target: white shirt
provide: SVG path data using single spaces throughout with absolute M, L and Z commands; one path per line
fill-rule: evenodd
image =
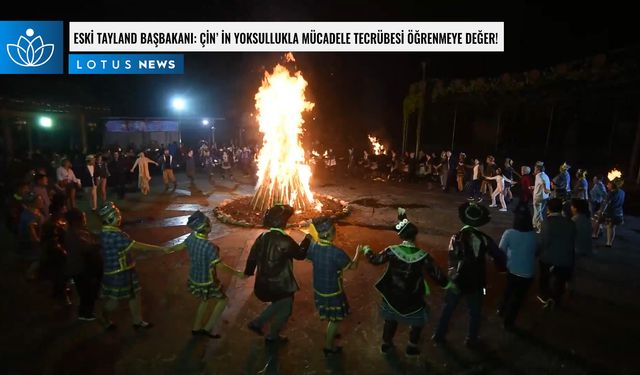
M 549 198 L 549 194 L 545 190 L 550 190 L 550 180 L 548 176 L 547 176 L 545 172 L 539 172 L 535 177 L 535 182 L 534 191 L 533 195 L 534 201 L 541 201 L 545 200 Z
M 68 169 L 68 170 L 61 166 L 57 169 L 56 173 L 57 179 L 59 182 L 64 181 L 68 183 L 75 183 L 79 185 L 80 185 L 80 181 L 75 175 L 72 169 Z
M 509 182 L 509 183 L 513 184 L 513 181 L 507 178 L 502 175 L 495 175 L 497 176 L 489 177 L 484 177 L 487 179 L 496 181 L 496 191 L 501 192 L 505 190 L 505 182 Z

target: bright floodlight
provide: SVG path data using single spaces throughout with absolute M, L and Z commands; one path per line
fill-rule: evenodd
M 48 128 L 52 127 L 53 123 L 52 119 L 49 117 L 44 116 L 39 118 L 39 124 L 41 127 Z
M 202 121 L 202 125 L 206 126 L 209 125 L 209 120 L 207 119 L 203 119 Z
M 186 103 L 185 99 L 180 97 L 175 97 L 177 98 L 173 98 L 171 104 L 173 109 L 177 111 L 183 111 L 186 107 Z

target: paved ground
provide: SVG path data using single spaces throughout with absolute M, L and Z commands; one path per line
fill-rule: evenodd
M 467 323 L 465 306 L 461 305 L 454 318 L 447 348 L 435 347 L 428 341 L 442 305 L 442 291 L 434 287 L 428 302 L 431 307 L 431 321 L 425 330 L 421 346 L 423 353 L 418 359 L 406 359 L 402 351 L 407 340 L 407 328 L 400 328 L 396 338 L 398 354 L 384 356 L 379 353 L 381 322 L 378 312 L 379 297 L 372 286 L 384 270 L 362 262 L 357 269 L 346 276 L 345 286 L 353 311 L 342 328 L 344 355 L 326 360 L 321 351 L 325 325 L 316 316 L 313 305 L 309 263 L 299 261 L 293 266 L 302 290 L 296 295 L 293 316 L 285 331 L 291 342 L 283 347 L 269 348 L 244 326 L 264 307 L 252 294 L 253 280 L 223 279 L 230 302 L 218 331 L 224 337 L 219 340 L 193 339 L 190 331 L 197 301 L 188 293 L 186 286 L 188 263 L 187 254 L 138 254 L 138 270 L 143 288 L 143 303 L 146 319 L 155 323 L 155 328 L 139 334 L 131 328 L 128 312 L 124 304 L 117 315 L 118 331 L 106 334 L 98 324 L 77 322 L 74 309 L 51 304 L 45 284 L 24 281 L 24 267 L 11 256 L 12 240 L 4 232 L 0 284 L 4 303 L 0 307 L 0 318 L 3 324 L 0 340 L 0 374 L 232 374 L 535 374 L 636 374 L 637 340 L 640 336 L 637 269 L 640 265 L 640 220 L 629 216 L 613 250 L 598 246 L 596 256 L 578 261 L 576 292 L 563 309 L 551 312 L 543 311 L 535 299 L 535 288 L 531 291 L 520 319 L 522 333 L 512 334 L 504 333 L 495 314 L 495 306 L 504 286 L 504 274 L 497 274 L 489 263 L 488 295 L 484 303 L 484 318 L 481 333 L 485 348 L 475 353 L 462 346 Z M 460 228 L 455 208 L 464 197 L 454 194 L 444 194 L 426 185 L 403 185 L 347 179 L 340 182 L 320 182 L 314 190 L 353 202 L 353 213 L 339 225 L 337 243 L 352 254 L 357 244 L 369 244 L 377 250 L 397 241 L 395 233 L 386 229 L 394 222 L 396 206 L 412 207 L 408 213 L 421 229 L 420 244 L 431 252 L 441 266 L 446 266 L 446 247 L 450 234 Z M 180 185 L 176 193 L 161 193 L 161 187 L 153 185 L 154 192 L 146 198 L 132 193 L 121 203 L 126 221 L 125 229 L 134 239 L 159 244 L 171 244 L 187 235 L 186 219 L 196 208 L 209 212 L 223 199 L 252 192 L 252 186 L 245 182 L 220 181 L 212 187 L 203 178 L 197 181 L 198 188 L 189 188 L 180 174 Z M 223 260 L 242 269 L 250 246 L 260 231 L 216 224 L 210 238 L 221 247 Z M 496 239 L 511 222 L 511 215 L 495 211 L 493 222 L 485 228 Z M 302 233 L 294 230 L 290 233 L 299 240 Z M 97 229 L 97 218 L 92 217 L 90 224 Z

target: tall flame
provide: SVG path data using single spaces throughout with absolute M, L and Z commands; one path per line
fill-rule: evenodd
M 259 153 L 256 192 L 251 203 L 254 209 L 265 210 L 276 204 L 288 204 L 299 210 L 317 206 L 310 188 L 311 169 L 305 162 L 305 152 L 301 145 L 300 138 L 303 122 L 302 113 L 311 110 L 315 105 L 305 99 L 305 90 L 307 83 L 299 70 L 292 75 L 287 68 L 278 63 L 271 73 L 265 71 L 262 84 L 255 96 L 255 104 L 260 131 L 263 135 L 263 146 Z
M 613 181 L 616 178 L 620 178 L 622 177 L 622 173 L 618 170 L 614 168 L 613 170 L 609 171 L 607 176 L 609 181 Z
M 379 142 L 378 138 L 368 134 L 368 138 L 372 146 L 375 155 L 379 155 L 384 154 L 386 150 L 384 146 Z

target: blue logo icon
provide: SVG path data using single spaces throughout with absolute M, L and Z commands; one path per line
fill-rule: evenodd
M 63 23 L 59 21 L 0 21 L 0 46 L 5 45 L 5 50 L 0 52 L 0 74 L 63 74 Z

